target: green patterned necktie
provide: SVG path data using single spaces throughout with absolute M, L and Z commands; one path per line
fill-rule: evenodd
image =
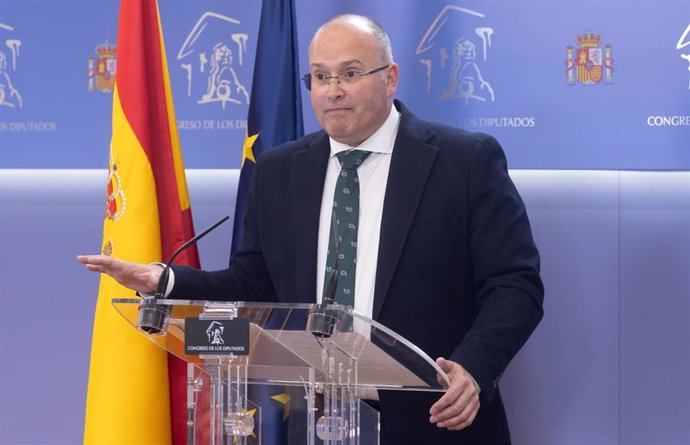
M 323 298 L 328 297 L 328 289 L 332 271 L 337 270 L 338 275 L 333 300 L 337 303 L 347 306 L 354 306 L 357 239 L 359 219 L 359 181 L 357 169 L 372 152 L 357 150 L 351 150 L 338 153 L 337 156 L 341 164 L 341 170 L 336 183 L 333 204 L 333 217 L 335 221 L 331 225 L 336 234 L 331 234 L 327 256 Z M 334 240 L 337 235 L 338 243 Z

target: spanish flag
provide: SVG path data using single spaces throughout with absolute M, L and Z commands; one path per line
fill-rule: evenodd
M 117 69 L 113 103 L 112 129 L 102 252 L 124 260 L 146 263 L 164 261 L 183 243 L 194 235 L 190 206 L 176 126 L 161 27 L 156 0 L 121 0 L 117 45 Z M 110 302 L 114 298 L 134 297 L 134 292 L 119 285 L 107 275 L 102 275 L 95 314 L 85 419 L 84 442 L 88 444 L 159 444 L 184 443 L 184 388 L 186 372 L 184 363 L 171 356 L 139 333 L 120 316 Z M 199 267 L 198 253 L 194 246 L 180 255 L 176 263 Z M 169 361 L 172 371 L 169 379 Z

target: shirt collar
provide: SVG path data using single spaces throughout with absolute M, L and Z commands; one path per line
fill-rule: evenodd
M 394 144 L 398 129 L 400 120 L 400 114 L 394 106 L 391 106 L 391 110 L 386 120 L 383 124 L 377 131 L 361 144 L 357 147 L 353 147 L 339 142 L 329 137 L 331 150 L 330 155 L 332 157 L 343 151 L 354 150 L 352 149 L 388 154 L 392 153 Z

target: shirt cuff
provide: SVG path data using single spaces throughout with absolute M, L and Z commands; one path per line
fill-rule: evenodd
M 169 296 L 173 289 L 175 281 L 175 276 L 174 271 L 170 268 L 168 268 L 168 279 L 167 286 L 164 293 L 164 298 L 167 298 Z M 144 298 L 153 298 L 155 294 L 152 294 L 140 292 L 138 293 Z M 151 263 L 165 268 L 165 263 L 156 262 L 155 263 Z

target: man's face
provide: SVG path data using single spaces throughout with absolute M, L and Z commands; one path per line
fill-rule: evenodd
M 388 116 L 397 85 L 398 67 L 394 63 L 389 68 L 377 73 L 359 78 L 351 83 L 341 82 L 339 85 L 336 79 L 331 79 L 328 85 L 312 82 L 311 99 L 313 110 L 321 126 L 331 137 L 339 142 L 353 146 L 358 146 L 373 134 L 385 121 Z M 335 24 L 319 32 L 313 41 L 309 49 L 310 71 L 313 76 L 319 72 L 328 76 L 337 76 L 349 70 L 365 73 L 383 65 L 376 41 L 372 34 L 354 27 L 340 24 Z

